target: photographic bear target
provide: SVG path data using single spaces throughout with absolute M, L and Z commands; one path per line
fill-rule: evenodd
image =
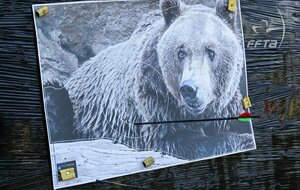
M 228 11 L 228 3 L 224 0 L 218 0 L 208 6 L 206 1 L 162 0 L 140 1 L 108 1 L 47 4 L 51 11 L 41 19 L 35 16 L 35 25 L 37 34 L 45 110 L 53 168 L 58 163 L 76 160 L 79 183 L 86 182 L 81 176 L 89 176 L 89 180 L 110 178 L 130 173 L 143 172 L 142 163 L 148 157 L 155 157 L 155 163 L 148 168 L 153 169 L 226 155 L 251 150 L 256 148 L 251 121 L 243 122 L 236 120 L 212 120 L 218 118 L 237 117 L 246 110 L 242 104 L 243 97 L 248 97 L 246 65 L 239 1 L 234 12 Z M 85 173 L 87 168 L 95 167 L 106 172 Z M 59 181 L 54 177 L 55 187 L 66 187 L 64 181 Z M 202 120 L 213 119 L 205 122 L 177 122 L 189 120 Z M 34 5 L 33 10 L 39 9 L 40 5 Z M 163 121 L 178 121 L 171 123 L 163 123 Z M 58 15 L 63 15 L 58 23 Z M 69 156 L 64 154 L 69 151 Z

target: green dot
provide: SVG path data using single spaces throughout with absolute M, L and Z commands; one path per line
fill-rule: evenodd
M 246 122 L 251 121 L 251 118 L 238 118 L 239 121 Z

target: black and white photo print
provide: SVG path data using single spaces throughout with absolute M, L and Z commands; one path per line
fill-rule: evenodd
M 42 86 L 51 157 L 54 187 L 59 188 L 141 172 L 252 150 L 256 148 L 251 120 L 244 122 L 227 118 L 237 117 L 245 112 L 251 112 L 248 108 L 244 109 L 242 101 L 248 94 L 246 65 L 240 6 L 238 1 L 236 11 L 228 11 L 228 0 L 164 0 L 114 1 L 92 1 L 35 5 L 33 7 L 40 65 Z M 142 161 L 152 156 L 156 161 L 152 166 L 145 168 Z M 49 12 L 41 18 L 35 12 L 43 6 L 47 6 Z M 73 167 L 77 173 L 67 178 L 63 172 L 73 172 Z

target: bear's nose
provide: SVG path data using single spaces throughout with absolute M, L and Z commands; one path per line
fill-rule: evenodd
M 180 88 L 180 92 L 183 98 L 193 100 L 191 99 L 195 99 L 197 92 L 197 88 L 194 81 L 192 80 L 188 80 L 183 82 Z

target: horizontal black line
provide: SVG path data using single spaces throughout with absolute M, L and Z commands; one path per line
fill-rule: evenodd
M 212 121 L 229 120 L 233 120 L 244 119 L 241 117 L 231 117 L 229 118 L 215 118 L 209 119 L 193 120 L 185 120 L 169 121 L 164 121 L 150 122 L 134 123 L 135 125 L 139 125 L 156 124 L 161 124 L 178 123 L 184 123 L 199 122 Z M 258 116 L 252 116 L 250 117 L 244 117 L 247 118 L 251 119 L 256 118 L 261 118 Z

